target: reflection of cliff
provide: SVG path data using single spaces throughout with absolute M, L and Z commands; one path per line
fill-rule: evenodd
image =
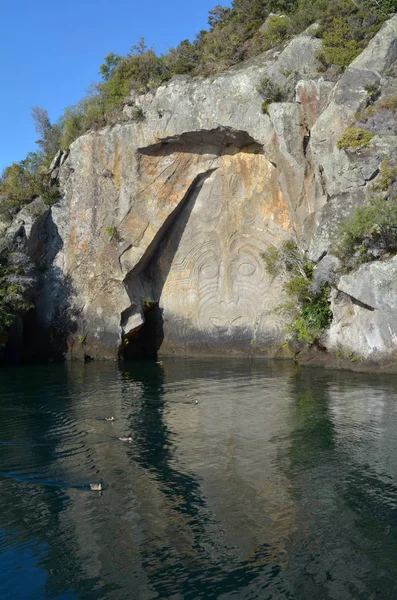
M 361 589 L 363 598 L 396 596 L 397 573 L 393 554 L 397 544 L 396 499 L 395 382 L 356 379 L 350 375 L 311 370 L 301 373 L 288 363 L 272 363 L 165 360 L 163 365 L 136 362 L 121 371 L 111 363 L 73 364 L 66 368 L 25 371 L 27 380 L 14 379 L 15 371 L 0 371 L 0 382 L 3 393 L 0 424 L 0 455 L 2 467 L 0 505 L 0 566 L 3 547 L 10 548 L 14 563 L 35 562 L 48 595 L 74 593 L 89 600 L 162 597 L 199 598 L 239 597 L 353 600 Z M 102 496 L 87 490 L 87 484 L 103 478 L 107 485 Z M 116 436 L 132 432 L 133 443 L 121 443 Z M 112 414 L 114 424 L 98 419 Z M 5 570 L 9 582 L 16 575 Z M 16 407 L 14 397 L 24 398 Z
M 277 513 L 277 502 L 282 496 L 284 507 L 288 505 L 287 481 L 275 473 L 263 476 L 263 469 L 270 469 L 275 457 L 260 451 L 278 431 L 276 412 L 270 419 L 265 434 L 258 424 L 257 395 L 263 383 L 259 379 L 252 392 L 252 405 L 236 406 L 236 399 L 221 368 L 208 377 L 201 374 L 198 381 L 200 398 L 205 399 L 215 383 L 215 404 L 194 406 L 187 397 L 191 389 L 189 364 L 180 363 L 163 367 L 139 363 L 120 374 L 114 366 L 74 365 L 68 370 L 67 387 L 61 386 L 69 404 L 67 413 L 59 412 L 41 431 L 37 437 L 56 444 L 55 462 L 43 467 L 47 482 L 53 481 L 55 486 L 38 486 L 39 494 L 30 496 L 26 507 L 35 515 L 46 497 L 52 519 L 45 518 L 46 510 L 36 526 L 37 535 L 61 556 L 69 556 L 49 578 L 49 586 L 68 579 L 71 591 L 85 586 L 87 598 L 95 597 L 95 587 L 108 598 L 125 599 L 126 589 L 132 590 L 132 598 L 150 597 L 156 593 L 163 597 L 178 593 L 183 597 L 217 597 L 222 593 L 245 589 L 274 569 L 283 551 L 282 537 L 294 521 L 294 509 L 291 503 L 280 516 L 280 522 L 268 516 Z M 104 477 L 107 487 L 102 496 L 82 490 L 83 485 Z M 256 372 L 249 366 L 236 363 L 235 368 L 243 380 Z M 133 432 L 133 443 L 124 445 L 114 438 L 128 431 Z M 111 424 L 96 419 L 110 413 L 117 419 Z M 43 570 L 53 570 L 53 557 L 43 560 Z M 16 502 L 21 507 L 18 484 L 13 484 Z M 258 462 L 252 461 L 253 447 L 261 454 Z M 214 460 L 202 462 L 199 457 L 203 452 Z M 247 445 L 246 435 L 251 427 L 252 441 Z M 201 573 L 206 573 L 206 583 L 200 584 Z M 217 401 L 225 394 L 228 401 Z M 187 577 L 180 577 L 181 568 Z
M 395 440 L 386 419 L 384 399 L 388 400 L 388 410 L 393 412 L 394 394 L 382 389 L 384 382 L 361 378 L 338 373 L 332 377 L 321 371 L 312 370 L 294 374 L 290 382 L 290 393 L 295 403 L 290 417 L 294 425 L 290 435 L 290 445 L 287 453 L 280 453 L 279 459 L 291 481 L 291 492 L 299 507 L 296 513 L 296 531 L 292 534 L 285 558 L 287 573 L 294 572 L 294 579 L 291 591 L 297 598 L 354 599 L 361 593 L 365 598 L 378 597 L 393 598 L 397 591 L 397 569 L 391 557 L 397 544 L 397 529 L 394 516 L 395 498 L 397 493 L 396 470 L 388 459 L 395 454 Z M 368 577 L 368 573 L 378 573 L 379 577 Z M 297 570 L 296 565 L 305 565 Z

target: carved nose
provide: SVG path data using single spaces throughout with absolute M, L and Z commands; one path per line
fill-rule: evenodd
M 230 260 L 226 261 L 222 261 L 220 265 L 218 284 L 218 292 L 219 296 L 224 302 L 228 304 L 233 302 L 233 284 L 232 265 Z

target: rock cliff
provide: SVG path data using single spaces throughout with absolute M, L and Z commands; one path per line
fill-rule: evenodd
M 58 155 L 52 164 L 52 177 L 59 182 L 61 198 L 49 211 L 42 212 L 26 234 L 30 249 L 43 272 L 41 291 L 36 304 L 37 320 L 45 330 L 63 333 L 69 357 L 117 359 L 121 354 L 128 357 L 167 354 L 190 355 L 293 356 L 299 349 L 285 345 L 285 318 L 276 310 L 283 298 L 283 275 L 272 277 L 266 272 L 261 255 L 271 244 L 276 247 L 293 234 L 321 270 L 327 260 L 337 223 L 347 219 L 355 207 L 363 203 L 370 182 L 376 181 L 383 158 L 396 152 L 396 128 L 377 132 L 369 147 L 352 153 L 337 147 L 337 139 L 367 102 L 367 85 L 376 84 L 380 90 L 394 88 L 393 68 L 397 60 L 397 17 L 391 18 L 340 78 L 318 74 L 315 55 L 321 43 L 310 30 L 292 40 L 281 52 L 271 51 L 215 77 L 203 79 L 177 76 L 153 93 L 129 98 L 124 107 L 124 119 L 115 126 L 87 133 L 73 143 L 68 153 Z M 375 361 L 392 367 L 397 341 L 397 316 L 394 295 L 396 259 L 368 265 L 349 275 L 334 274 L 332 298 L 333 323 L 322 341 L 323 348 L 301 353 L 307 360 L 350 365 L 349 357 L 360 356 L 360 366 Z M 256 87 L 265 76 L 288 89 L 288 101 L 271 104 L 267 115 L 261 112 L 262 99 Z

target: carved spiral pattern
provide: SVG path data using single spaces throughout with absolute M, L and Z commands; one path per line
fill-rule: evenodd
M 174 257 L 162 291 L 161 303 L 165 314 L 172 314 L 174 327 L 178 316 L 184 317 L 197 330 L 220 345 L 228 341 L 249 342 L 256 336 L 268 344 L 279 337 L 280 327 L 276 320 L 268 315 L 276 303 L 269 293 L 270 282 L 260 255 L 267 247 L 285 235 L 284 222 L 276 223 L 274 207 L 280 214 L 280 194 L 274 182 L 273 193 L 267 194 L 255 182 L 274 176 L 264 156 L 239 154 L 233 157 L 225 157 L 224 164 L 205 181 L 198 195 Z

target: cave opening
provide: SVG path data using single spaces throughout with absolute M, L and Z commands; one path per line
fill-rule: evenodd
M 164 339 L 162 310 L 157 303 L 152 303 L 144 312 L 145 321 L 143 325 L 133 331 L 123 339 L 120 355 L 123 360 L 152 360 L 157 358 L 158 352 Z

